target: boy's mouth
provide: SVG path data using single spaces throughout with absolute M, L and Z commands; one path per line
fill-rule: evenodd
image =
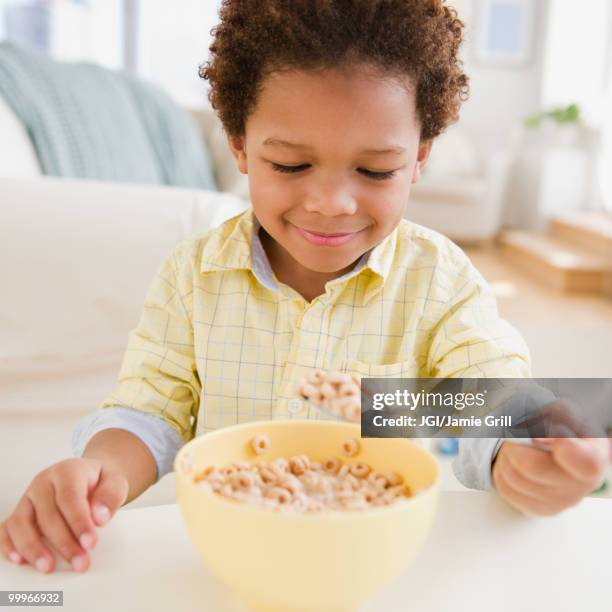
M 335 233 L 331 234 L 316 232 L 295 226 L 300 235 L 310 243 L 319 246 L 340 246 L 346 244 L 356 236 L 358 232 L 342 233 Z

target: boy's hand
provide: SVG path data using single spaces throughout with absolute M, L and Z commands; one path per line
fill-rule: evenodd
M 55 464 L 36 475 L 26 490 L 13 512 L 5 521 L 0 523 L 0 552 L 10 560 L 18 564 L 27 562 L 43 573 L 54 571 L 56 557 L 44 541 L 43 536 L 70 563 L 75 571 L 87 571 L 90 562 L 87 549 L 92 549 L 97 541 L 95 527 L 105 525 L 128 496 L 128 482 L 125 476 L 118 470 L 104 466 L 100 460 L 88 458 L 71 458 Z
M 528 515 L 539 516 L 554 515 L 569 507 L 576 505 L 581 499 L 601 486 L 609 462 L 610 442 L 605 438 L 556 438 L 552 439 L 538 439 L 538 443 L 545 443 L 551 446 L 551 453 L 537 449 L 510 443 L 503 443 L 494 462 L 492 474 L 494 485 L 502 497 L 514 507 Z

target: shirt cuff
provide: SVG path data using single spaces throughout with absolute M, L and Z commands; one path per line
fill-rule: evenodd
M 109 408 L 105 408 L 85 417 L 78 422 L 72 436 L 72 448 L 74 456 L 80 457 L 91 438 L 100 431 L 110 428 L 117 428 L 129 431 L 138 437 L 148 448 L 155 459 L 157 470 L 155 483 L 166 474 L 172 472 L 175 457 L 184 442 L 178 432 L 161 418 L 155 415 L 134 409 L 121 406 L 114 406 Z
M 493 489 L 492 476 L 492 463 L 504 439 L 500 438 L 466 438 L 459 440 L 459 453 L 452 463 L 453 472 L 459 481 L 468 488 L 480 490 L 489 490 Z

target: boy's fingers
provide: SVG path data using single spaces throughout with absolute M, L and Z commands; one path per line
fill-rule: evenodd
M 91 496 L 91 509 L 93 518 L 96 524 L 100 526 L 105 525 L 127 499 L 128 491 L 128 485 L 127 480 L 118 473 L 113 471 L 109 471 L 103 468 L 101 472 L 99 481 L 94 490 Z
M 526 479 L 537 485 L 545 487 L 555 488 L 567 486 L 571 485 L 572 479 L 553 459 L 550 453 L 537 449 L 518 445 L 508 444 L 504 444 L 500 454 L 507 459 L 514 469 Z
M 35 509 L 36 521 L 41 532 L 55 549 L 66 561 L 72 565 L 75 571 L 83 571 L 89 567 L 89 559 L 86 552 L 79 544 L 57 507 L 51 484 L 46 489 L 38 488 L 30 493 Z
M 89 550 L 95 546 L 97 539 L 95 525 L 92 519 L 88 498 L 88 487 L 87 482 L 77 483 L 68 483 L 64 482 L 60 484 L 54 483 L 55 497 L 56 504 L 59 510 L 72 532 L 74 536 L 82 548 Z
M 590 486 L 597 486 L 603 478 L 607 463 L 608 443 L 606 439 L 561 438 L 556 441 L 552 448 L 552 458 L 566 473 L 570 474 L 573 478 Z
M 508 480 L 503 470 L 497 470 L 495 474 L 495 486 L 501 496 L 512 506 L 524 514 L 531 516 L 543 516 L 557 513 L 547 504 L 540 500 L 529 497 L 516 490 Z
M 554 486 L 550 486 L 545 484 L 541 484 L 530 479 L 516 470 L 506 455 L 504 453 L 499 459 L 499 464 L 498 469 L 502 472 L 504 481 L 515 491 L 525 498 L 533 499 L 547 503 L 549 506 L 559 508 L 574 505 L 582 498 L 582 494 L 576 490 L 577 488 L 575 483 L 571 477 L 563 472 L 558 466 L 554 467 L 559 477 L 555 482 Z
M 6 527 L 5 523 L 0 523 L 0 552 L 10 561 L 17 564 L 23 563 L 25 559 L 16 550 Z
M 41 534 L 35 522 L 35 512 L 31 500 L 25 495 L 19 503 L 15 511 L 7 523 L 8 533 L 15 547 L 16 551 L 24 557 L 26 561 L 35 567 L 39 571 L 46 573 L 53 571 L 55 563 L 55 558 L 52 552 L 43 544 Z

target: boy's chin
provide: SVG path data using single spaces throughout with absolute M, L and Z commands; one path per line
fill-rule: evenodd
M 315 260 L 311 259 L 303 259 L 300 263 L 305 267 L 313 272 L 324 274 L 334 274 L 341 275 L 345 273 L 354 266 L 361 256 L 359 254 L 354 257 L 335 258 L 331 257 L 322 257 Z

